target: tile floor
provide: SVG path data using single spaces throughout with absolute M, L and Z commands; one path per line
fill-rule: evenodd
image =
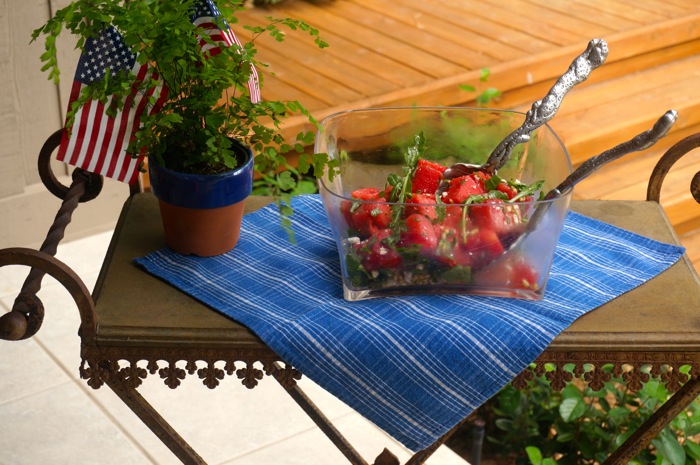
M 53 278 L 46 278 L 39 296 L 46 309 L 44 325 L 35 337 L 20 342 L 0 341 L 0 465 L 161 464 L 180 463 L 169 451 L 107 387 L 92 390 L 78 375 L 79 357 L 78 312 L 68 293 Z M 181 386 L 174 390 L 165 387 L 158 376 L 149 376 L 140 390 L 156 408 L 168 406 L 166 418 L 208 463 L 220 465 L 319 465 L 347 463 L 343 457 L 290 398 L 282 394 L 282 388 L 271 378 L 265 377 L 254 390 L 248 390 L 233 377 L 227 377 L 217 389 L 209 390 L 195 377 L 187 377 Z M 305 390 L 370 463 L 386 446 L 404 462 L 409 455 L 407 451 L 348 407 L 309 381 L 301 380 Z M 94 284 L 111 235 L 107 232 L 59 246 L 57 257 L 72 267 L 91 289 Z M 0 267 L 0 309 L 8 311 L 26 275 L 27 268 L 16 266 Z M 464 465 L 468 463 L 447 448 L 442 446 L 427 463 L 435 465 Z

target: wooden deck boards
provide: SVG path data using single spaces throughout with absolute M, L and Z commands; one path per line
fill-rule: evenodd
M 482 67 L 491 70 L 488 85 L 508 93 L 547 83 L 560 75 L 593 37 L 604 37 L 610 45 L 609 61 L 589 79 L 590 83 L 609 77 L 614 65 L 621 63 L 619 74 L 625 72 L 625 61 L 642 54 L 663 55 L 672 46 L 700 39 L 700 7 L 689 1 L 677 2 L 656 11 L 630 8 L 626 1 L 596 0 L 592 2 L 558 1 L 490 0 L 488 7 L 480 0 L 400 0 L 389 4 L 367 0 L 304 1 L 288 0 L 276 8 L 247 10 L 241 17 L 241 24 L 261 24 L 268 15 L 300 18 L 319 28 L 331 46 L 321 51 L 298 33 L 288 34 L 286 47 L 282 49 L 265 37 L 258 38 L 261 60 L 271 65 L 263 72 L 265 79 L 264 96 L 276 99 L 299 99 L 319 119 L 336 112 L 354 108 L 400 105 L 462 105 L 471 103 L 476 95 L 460 88 L 461 83 L 483 88 L 479 80 Z M 290 119 L 286 126 L 288 135 L 313 128 L 301 117 Z M 623 18 L 625 9 L 636 11 Z M 589 3 L 598 8 L 593 16 Z M 533 96 L 526 90 L 523 95 Z
M 611 61 L 624 58 L 625 54 L 636 54 L 639 47 L 661 49 L 669 35 L 684 35 L 688 39 L 697 38 L 700 7 L 691 0 L 674 5 L 656 1 L 658 8 L 631 7 L 623 0 L 563 1 L 515 0 L 400 0 L 389 3 L 372 0 L 350 0 L 316 1 L 288 0 L 279 6 L 268 9 L 251 9 L 241 15 L 240 24 L 263 24 L 266 16 L 302 18 L 319 29 L 331 45 L 327 50 L 317 50 L 300 34 L 289 34 L 286 48 L 267 47 L 271 39 L 262 37 L 257 41 L 263 49 L 260 58 L 271 65 L 269 70 L 277 76 L 266 75 L 265 94 L 272 98 L 286 98 L 289 86 L 299 89 L 300 101 L 323 117 L 329 109 L 366 107 L 370 104 L 392 104 L 414 95 L 414 103 L 452 105 L 465 103 L 471 97 L 457 86 L 461 83 L 475 83 L 482 68 L 491 68 L 494 85 L 505 91 L 556 76 L 593 37 L 604 37 L 611 43 Z M 324 87 L 309 85 L 304 68 L 319 76 L 314 82 L 326 82 Z M 371 86 L 378 76 L 384 85 Z M 333 99 L 327 96 L 330 91 L 339 97 Z M 513 72 L 517 77 L 500 76 Z M 340 73 L 340 62 L 346 63 Z
M 264 79 L 263 98 L 300 100 L 318 120 L 336 112 L 357 108 L 404 105 L 446 105 L 473 106 L 476 94 L 487 85 L 503 91 L 503 96 L 491 106 L 527 111 L 534 100 L 540 99 L 593 37 L 604 38 L 611 49 L 606 64 L 593 72 L 590 78 L 569 93 L 551 124 L 565 144 L 576 164 L 647 129 L 668 109 L 678 109 L 680 115 L 672 133 L 656 147 L 641 154 L 630 155 L 578 185 L 575 193 L 578 198 L 643 199 L 650 170 L 664 150 L 686 135 L 700 131 L 700 3 L 695 0 L 399 0 L 384 3 L 374 0 L 287 0 L 276 7 L 251 9 L 242 13 L 236 31 L 244 41 L 251 36 L 240 25 L 264 25 L 266 16 L 300 18 L 319 29 L 331 46 L 321 51 L 299 32 L 289 33 L 283 48 L 267 37 L 258 37 L 259 59 L 270 66 L 262 72 Z M 700 159 L 696 153 L 681 162 L 667 178 L 661 200 L 692 258 L 700 268 L 700 210 L 689 195 L 687 187 Z M 301 130 L 315 130 L 303 117 L 291 117 L 284 127 L 289 138 Z M 491 72 L 487 84 L 479 81 L 483 67 Z M 468 92 L 459 87 L 465 83 L 476 87 L 478 92 Z

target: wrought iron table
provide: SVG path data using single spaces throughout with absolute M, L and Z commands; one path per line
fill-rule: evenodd
M 53 276 L 69 290 L 81 313 L 81 375 L 92 388 L 110 387 L 169 448 L 184 463 L 206 463 L 139 393 L 137 388 L 148 375 L 159 375 L 170 388 L 176 388 L 188 376 L 197 376 L 207 386 L 214 389 L 225 376 L 237 376 L 246 387 L 253 388 L 266 374 L 275 378 L 353 464 L 368 464 L 295 384 L 302 374 L 286 364 L 249 330 L 135 267 L 131 260 L 165 246 L 155 200 L 150 194 L 134 192 L 125 205 L 92 296 L 77 275 L 54 257 L 56 238 L 70 219 L 70 212 L 61 211 L 41 251 L 17 248 L 0 250 L 0 265 L 19 264 L 34 267 L 12 311 L 0 318 L 0 338 L 11 339 L 31 337 L 40 327 L 44 308 L 35 296 L 44 272 Z M 676 265 L 640 287 L 583 316 L 558 336 L 532 366 L 513 380 L 515 387 L 522 387 L 536 374 L 545 374 L 553 389 L 561 390 L 575 376 L 598 390 L 611 375 L 601 367 L 612 364 L 613 374 L 621 375 L 629 388 L 635 390 L 652 377 L 658 378 L 675 394 L 604 464 L 625 464 L 640 452 L 662 428 L 700 394 L 700 281 L 686 255 Z M 700 144 L 699 135 L 680 142 L 665 155 L 652 176 L 647 201 L 574 201 L 571 209 L 663 242 L 679 242 L 658 202 L 662 178 L 676 159 Z M 96 180 L 89 175 L 78 173 L 71 189 L 63 189 L 64 205 L 77 202 Z M 423 464 L 450 433 L 432 446 L 414 455 L 406 464 Z M 375 459 L 375 465 L 398 465 L 399 461 L 387 449 Z M 250 212 L 270 202 L 267 198 L 251 198 L 246 206 Z M 691 365 L 689 376 L 678 370 L 682 365 Z M 555 369 L 544 369 L 547 363 Z

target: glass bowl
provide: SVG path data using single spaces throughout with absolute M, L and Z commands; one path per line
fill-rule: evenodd
M 332 115 L 323 120 L 315 142 L 315 152 L 327 154 L 339 163 L 339 173 L 333 176 L 327 171 L 319 178 L 319 188 L 339 252 L 344 296 L 349 301 L 388 295 L 451 293 L 484 295 L 537 300 L 543 297 L 554 253 L 569 205 L 571 194 L 551 200 L 544 219 L 528 230 L 528 220 L 541 202 L 540 197 L 558 184 L 573 170 L 568 154 L 557 135 L 546 125 L 533 132 L 529 142 L 516 146 L 508 163 L 498 170 L 496 178 L 476 175 L 451 181 L 446 193 L 435 195 L 435 188 L 442 179 L 442 170 L 457 162 L 483 164 L 500 141 L 524 121 L 525 114 L 511 111 L 458 107 L 398 107 L 347 111 Z M 514 242 L 526 229 L 529 233 L 521 240 Z

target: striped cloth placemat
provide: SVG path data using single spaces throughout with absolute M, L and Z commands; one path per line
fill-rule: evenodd
M 414 452 L 427 447 L 497 392 L 532 362 L 562 330 L 583 314 L 644 283 L 676 262 L 685 250 L 681 247 L 660 243 L 570 211 L 555 256 L 544 300 L 536 302 L 492 297 L 448 295 L 389 297 L 347 303 L 342 296 L 339 257 L 319 195 L 295 196 L 292 221 L 298 243 L 290 245 L 285 232 L 278 227 L 278 212 L 273 205 L 245 216 L 239 245 L 228 254 L 210 258 L 182 256 L 166 248 L 135 260 L 140 266 L 223 314 L 247 326 L 288 363 L 356 410 Z

